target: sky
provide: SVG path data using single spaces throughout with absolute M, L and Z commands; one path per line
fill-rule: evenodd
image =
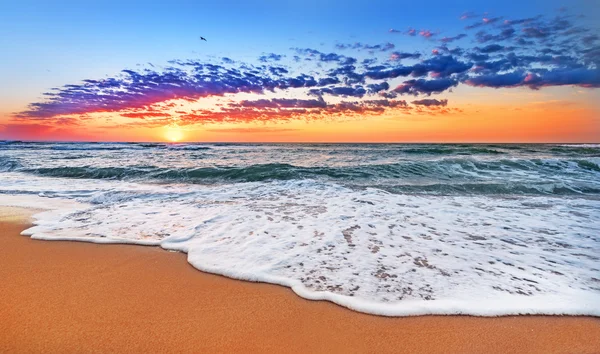
M 600 142 L 600 29 L 594 19 L 600 18 L 600 3 L 595 0 L 450 1 L 431 0 L 420 2 L 388 1 L 224 1 L 218 2 L 176 1 L 157 4 L 139 1 L 26 1 L 0 3 L 0 139 L 17 140 L 87 141 L 303 142 Z

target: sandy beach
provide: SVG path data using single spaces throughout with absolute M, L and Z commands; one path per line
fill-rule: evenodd
M 386 318 L 357 313 L 330 303 L 308 301 L 297 296 L 289 289 L 279 286 L 238 281 L 197 271 L 186 262 L 185 254 L 169 252 L 156 247 L 120 245 L 100 245 L 78 242 L 54 242 L 34 240 L 18 234 L 30 224 L 30 210 L 3 207 L 0 211 L 0 319 L 0 352 L 16 353 L 29 352 L 61 353 L 110 352 L 229 352 L 234 351 L 323 352 L 491 353 L 600 353 L 600 318 L 586 317 L 532 316 L 511 316 L 496 318 L 483 318 L 464 316 L 431 316 L 400 318 Z

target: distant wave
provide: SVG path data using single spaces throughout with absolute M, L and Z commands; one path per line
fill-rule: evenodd
M 286 164 L 259 164 L 242 167 L 161 168 L 153 166 L 121 167 L 96 167 L 92 166 L 62 167 L 23 168 L 18 162 L 10 160 L 0 160 L 0 171 L 16 171 L 42 176 L 89 179 L 137 180 L 182 183 L 253 182 L 283 180 L 320 179 L 333 180 L 351 185 L 379 187 L 395 193 L 482 194 L 600 194 L 600 167 L 597 160 L 569 159 L 500 160 L 482 161 L 466 158 L 451 158 L 437 161 L 408 161 L 392 164 L 364 165 L 340 167 L 303 167 Z M 515 171 L 522 171 L 515 178 Z M 503 175 L 505 179 L 500 183 Z

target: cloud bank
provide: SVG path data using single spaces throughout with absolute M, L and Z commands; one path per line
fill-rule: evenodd
M 44 93 L 45 100 L 31 103 L 25 110 L 15 113 L 14 118 L 20 124 L 27 122 L 39 124 L 69 124 L 89 118 L 91 114 L 107 114 L 131 120 L 134 125 L 157 126 L 176 122 L 180 124 L 200 124 L 226 122 L 280 121 L 294 119 L 325 119 L 394 113 L 409 114 L 414 111 L 438 114 L 450 112 L 448 99 L 428 97 L 446 93 L 463 84 L 476 88 L 507 89 L 521 87 L 536 90 L 552 86 L 600 87 L 600 38 L 593 30 L 579 25 L 576 17 L 564 14 L 549 19 L 541 16 L 513 19 L 501 16 L 479 16 L 474 13 L 464 13 L 459 20 L 467 22 L 465 33 L 443 35 L 428 29 L 388 30 L 393 34 L 399 33 L 437 45 L 429 55 L 397 46 L 391 39 L 377 44 L 353 43 L 337 43 L 332 50 L 323 51 L 312 48 L 291 48 L 287 53 L 264 53 L 254 60 L 244 62 L 225 57 L 218 60 L 173 60 L 162 66 L 154 64 L 138 70 L 125 69 L 117 75 L 103 79 L 84 79 L 78 83 L 55 88 Z M 175 102 L 197 103 L 211 98 L 220 99 L 219 103 L 210 108 L 177 109 Z M 451 43 L 472 43 L 450 48 Z M 419 98 L 408 102 L 402 96 Z

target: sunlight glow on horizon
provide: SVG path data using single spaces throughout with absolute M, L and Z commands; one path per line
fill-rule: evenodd
M 184 137 L 183 131 L 178 127 L 176 126 L 167 126 L 166 129 L 165 136 L 168 141 L 173 142 L 181 142 Z

